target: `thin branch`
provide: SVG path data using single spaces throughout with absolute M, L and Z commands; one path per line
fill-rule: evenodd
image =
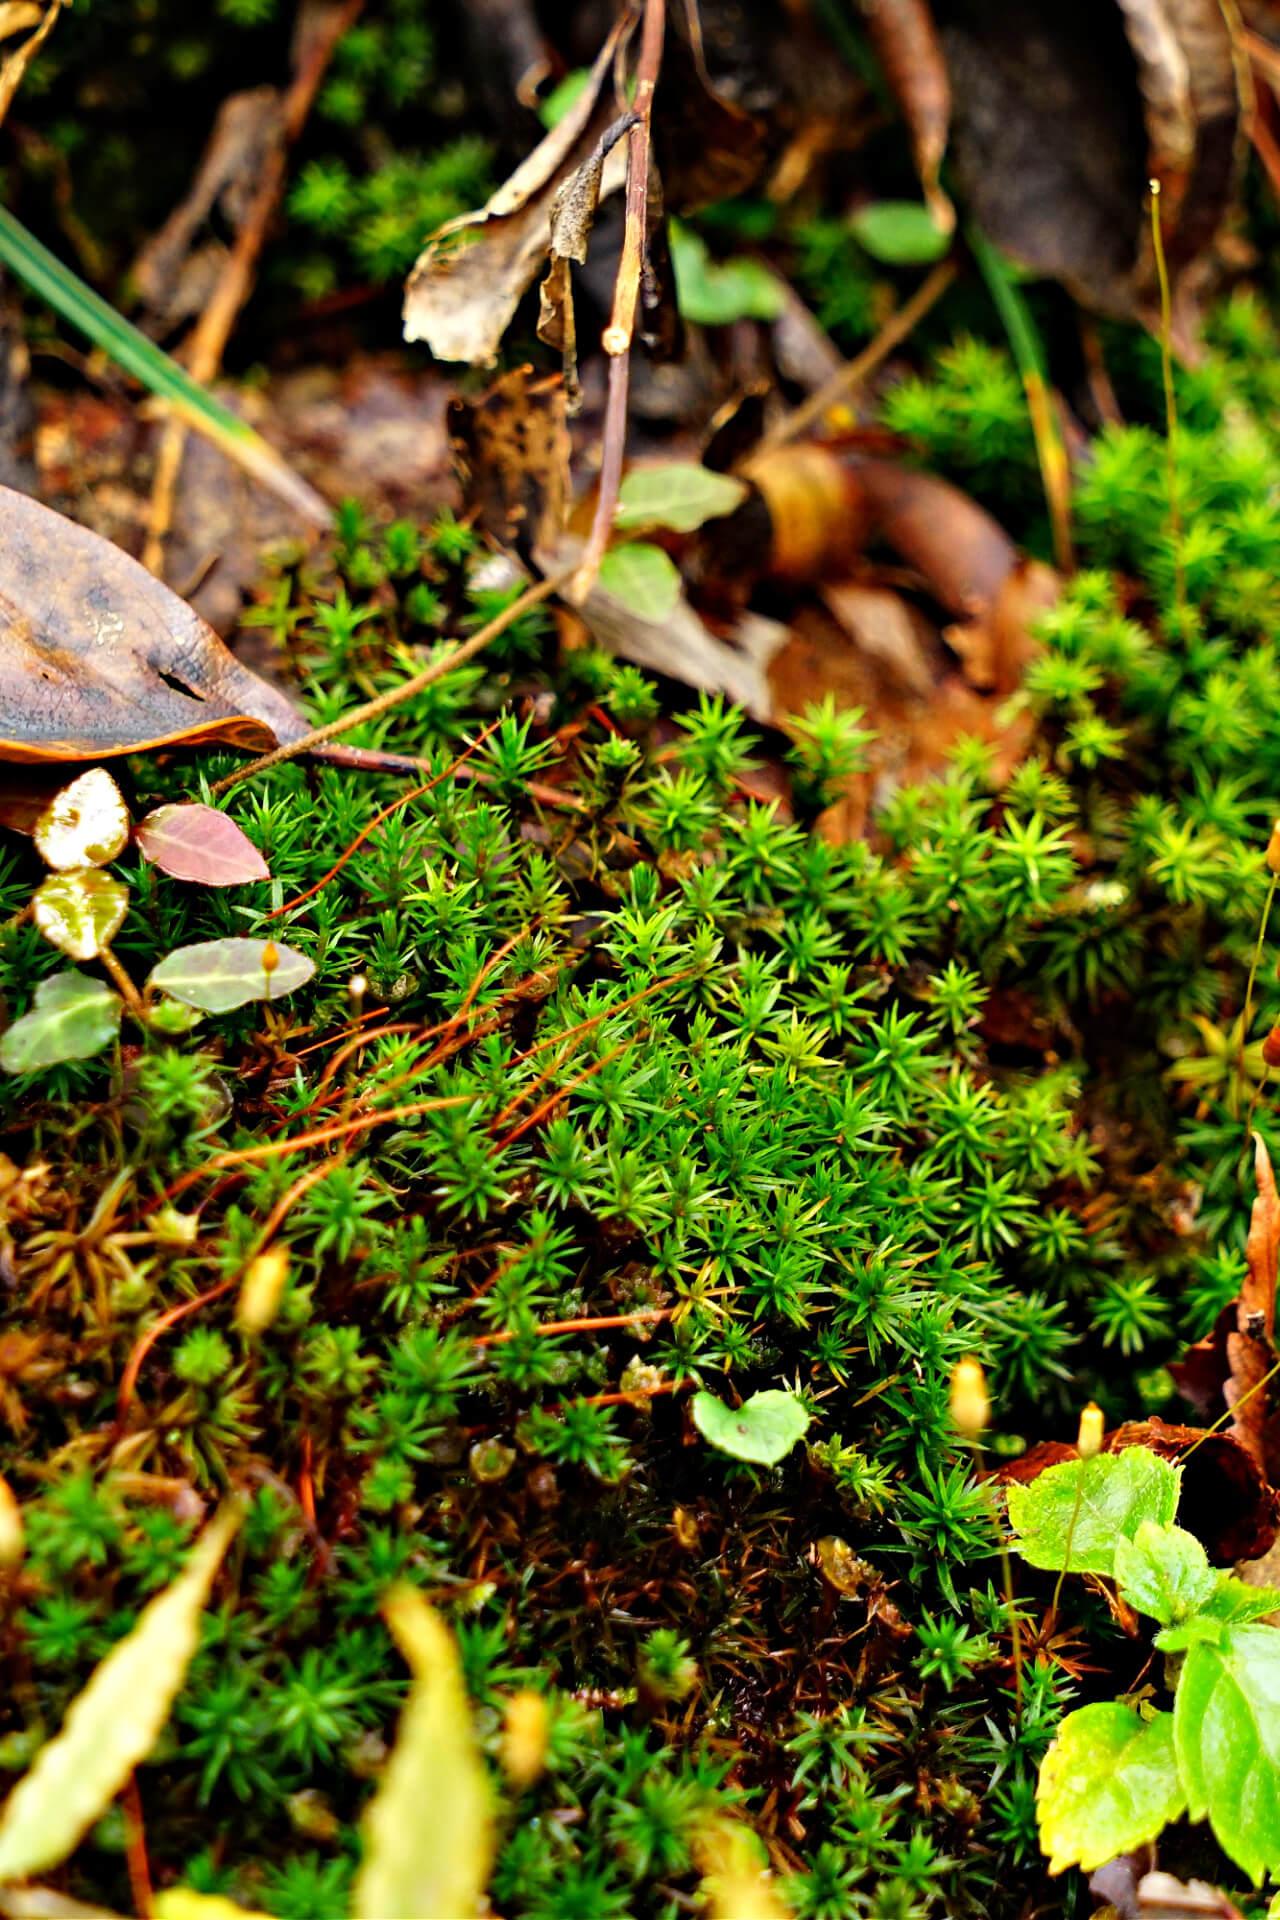
M 628 133 L 624 239 L 609 324 L 602 335 L 602 346 L 610 361 L 597 502 L 587 544 L 568 590 L 568 598 L 580 606 L 588 595 L 611 537 L 621 482 L 626 438 L 630 361 L 647 241 L 652 104 L 661 66 L 665 29 L 665 0 L 645 0 L 641 45 L 637 63 L 633 121 Z

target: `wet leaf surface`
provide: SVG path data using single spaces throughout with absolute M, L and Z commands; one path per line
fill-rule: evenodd
M 128 908 L 129 891 L 124 882 L 92 868 L 53 874 L 40 885 L 32 899 L 33 920 L 48 941 L 76 961 L 95 959 L 118 932 Z
M 114 779 L 105 769 L 95 768 L 76 778 L 54 796 L 36 820 L 33 831 L 36 847 L 48 865 L 59 870 L 105 865 L 117 857 L 128 842 L 130 823 L 127 806 Z

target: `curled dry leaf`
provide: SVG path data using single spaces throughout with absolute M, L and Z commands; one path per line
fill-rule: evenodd
M 209 887 L 240 885 L 271 878 L 266 862 L 242 829 L 223 812 L 205 805 L 192 803 L 162 806 L 149 813 L 135 828 L 135 839 L 144 858 L 174 878 Z
M 613 114 L 600 97 L 630 17 L 623 11 L 598 56 L 586 87 L 564 116 L 480 210 L 449 222 L 431 237 L 407 281 L 403 315 L 405 340 L 422 340 L 437 358 L 487 366 L 494 360 L 500 340 L 548 250 L 552 207 L 561 186 L 586 162 Z M 621 185 L 625 163 L 600 176 L 599 196 Z
M 129 891 L 125 883 L 92 867 L 50 875 L 36 891 L 31 901 L 34 922 L 49 942 L 74 960 L 94 960 L 112 940 L 127 912 Z
M 951 114 L 951 86 L 944 55 L 928 0 L 861 0 L 861 9 L 876 56 L 905 119 L 922 188 L 935 222 L 944 233 L 954 228 L 955 212 L 938 179 L 947 143 Z
M 475 513 L 478 526 L 497 546 L 517 552 L 527 562 L 554 547 L 564 526 L 568 503 L 570 450 L 564 382 L 557 376 L 534 379 L 531 368 L 523 365 L 502 376 L 477 400 L 454 399 L 448 410 L 451 445 L 467 505 Z
M 94 768 L 69 783 L 54 796 L 36 821 L 33 832 L 36 847 L 48 865 L 58 871 L 105 865 L 118 856 L 128 841 L 130 823 L 128 809 L 114 778 L 103 768 Z
M 551 206 L 548 269 L 540 289 L 540 311 L 537 327 L 538 337 L 561 352 L 566 392 L 571 406 L 576 409 L 580 398 L 577 376 L 576 324 L 570 264 L 585 265 L 607 160 L 637 118 L 629 112 L 616 119 L 603 132 L 589 156 L 558 188 Z
M 149 572 L 108 541 L 21 494 L 0 487 L 0 509 L 7 535 L 0 553 L 0 760 L 40 762 L 98 758 L 167 745 L 193 746 L 214 742 L 260 751 L 300 737 L 306 725 L 283 695 L 239 663 L 207 625 Z

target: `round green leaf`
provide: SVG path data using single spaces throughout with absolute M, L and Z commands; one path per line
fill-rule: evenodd
M 62 870 L 104 865 L 117 857 L 127 843 L 130 827 L 129 814 L 121 792 L 111 775 L 104 768 L 95 768 L 73 780 L 54 797 L 35 824 L 33 836 L 39 852 L 50 867 Z
M 671 462 L 635 469 L 622 483 L 614 524 L 620 529 L 659 526 L 682 532 L 692 531 L 708 520 L 730 514 L 748 495 L 745 482 L 696 464 Z
M 307 983 L 314 973 L 314 963 L 292 948 L 272 941 L 233 937 L 185 946 L 171 953 L 153 969 L 149 983 L 184 1004 L 208 1013 L 223 1013 L 253 1001 L 279 999 Z M 274 952 L 275 967 L 263 963 Z
M 672 560 L 661 548 L 647 543 L 630 542 L 611 549 L 603 557 L 598 576 L 600 588 L 642 621 L 656 623 L 668 618 L 677 604 L 681 588 L 681 577 Z
M 1114 1857 L 1148 1843 L 1183 1812 L 1186 1803 L 1174 1750 L 1173 1714 L 1159 1712 L 1148 1722 L 1121 1701 L 1092 1704 L 1065 1717 L 1042 1763 L 1037 1790 L 1037 1808 L 1042 1848 L 1049 1857 L 1049 1871 L 1056 1874 L 1075 1864 L 1089 1873 Z
M 40 885 L 32 899 L 33 921 L 50 942 L 74 960 L 92 960 L 109 944 L 124 920 L 129 900 L 128 886 L 116 878 L 93 867 L 52 874 Z
M 684 318 L 698 325 L 723 325 L 745 318 L 769 321 L 777 318 L 786 302 L 783 287 L 777 278 L 762 262 L 744 255 L 720 262 L 711 259 L 705 242 L 693 231 L 674 219 L 670 224 L 670 243 L 678 307 Z
M 761 1465 L 774 1465 L 792 1450 L 807 1430 L 811 1418 L 796 1395 L 772 1388 L 753 1395 L 734 1411 L 709 1392 L 699 1391 L 691 1402 L 694 1424 L 711 1445 L 737 1459 Z
M 1118 1541 L 1135 1537 L 1144 1520 L 1168 1527 L 1174 1520 L 1180 1492 L 1181 1471 L 1144 1447 L 1136 1447 L 1083 1460 L 1070 1460 L 1048 1468 L 1027 1485 L 1008 1487 L 1008 1511 L 1016 1549 L 1033 1567 L 1112 1576 Z
M 920 203 L 885 201 L 863 207 L 850 221 L 851 231 L 862 248 L 875 259 L 890 265 L 924 265 L 940 259 L 948 249 L 951 238 L 936 225 L 927 207 Z
M 35 990 L 33 1009 L 13 1023 L 0 1039 L 0 1066 L 10 1073 L 31 1073 L 64 1062 L 92 1057 L 113 1039 L 119 1030 L 122 1003 L 118 995 L 100 981 L 72 969 L 41 981 Z

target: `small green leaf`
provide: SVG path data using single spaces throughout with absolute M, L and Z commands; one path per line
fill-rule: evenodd
M 909 201 L 885 201 L 868 205 L 855 214 L 849 224 L 854 237 L 862 248 L 875 259 L 890 265 L 924 265 L 940 259 L 948 250 L 951 237 L 937 226 L 925 204 Z
M 233 937 L 177 948 L 153 969 L 149 983 L 187 1005 L 208 1013 L 224 1013 L 254 1000 L 277 1000 L 304 985 L 314 974 L 314 963 L 290 947 L 272 941 Z M 269 965 L 274 953 L 275 966 Z
M 94 768 L 72 781 L 57 793 L 34 825 L 33 836 L 38 850 L 50 868 L 62 870 L 104 865 L 117 857 L 128 841 L 130 826 L 129 814 L 123 796 L 112 776 L 104 768 Z
M 1200 1610 L 1214 1595 L 1220 1576 L 1210 1565 L 1204 1548 L 1194 1536 L 1182 1528 L 1143 1521 L 1132 1539 L 1120 1538 L 1115 1549 L 1114 1574 L 1124 1598 L 1139 1611 L 1169 1626 Z
M 387 1621 L 414 1677 L 402 1715 L 396 1743 L 365 1816 L 363 1861 L 354 1886 L 351 1910 L 355 1920 L 384 1920 L 393 1915 L 415 1916 L 415 1920 L 460 1920 L 479 1912 L 494 1853 L 492 1794 L 473 1723 L 456 1642 L 438 1614 L 409 1585 L 394 1586 L 383 1604 Z
M 196 1544 L 180 1576 L 143 1609 L 132 1629 L 99 1664 L 69 1709 L 60 1731 L 43 1749 L 10 1796 L 0 1817 L 0 1883 L 25 1878 L 62 1862 L 109 1805 L 150 1750 L 164 1724 L 198 1643 L 201 1616 L 218 1568 L 241 1520 L 240 1507 L 228 1504 L 214 1517 Z
M 700 325 L 723 325 L 745 318 L 769 321 L 777 318 L 785 303 L 784 290 L 775 275 L 759 261 L 742 255 L 723 262 L 712 261 L 701 237 L 678 221 L 670 221 L 670 242 L 678 308 L 685 319 Z
M 730 514 L 747 496 L 748 489 L 743 481 L 696 464 L 675 462 L 640 468 L 627 475 L 621 486 L 615 523 L 619 529 L 658 526 L 681 532 L 693 531 L 707 520 Z
M 31 901 L 34 921 L 47 940 L 76 961 L 96 958 L 111 941 L 122 923 L 128 907 L 129 889 L 123 881 L 91 867 L 49 875 L 36 891 Z
M 810 1423 L 810 1417 L 796 1395 L 775 1388 L 756 1393 L 733 1411 L 708 1391 L 697 1392 L 692 1401 L 693 1422 L 709 1444 L 737 1459 L 761 1465 L 773 1465 L 785 1457 L 802 1438 Z
M 1192 1819 L 1208 1818 L 1221 1849 L 1258 1884 L 1264 1873 L 1280 1874 L 1280 1633 L 1271 1627 L 1255 1624 L 1227 1628 L 1218 1646 L 1202 1641 L 1189 1649 L 1178 1683 L 1173 1714 L 1177 1759 Z
M 682 579 L 672 560 L 662 549 L 647 543 L 630 542 L 610 549 L 603 557 L 598 575 L 600 588 L 643 621 L 654 623 L 667 619 L 678 602 Z
M 0 1039 L 0 1065 L 9 1073 L 31 1073 L 64 1062 L 92 1057 L 114 1038 L 119 1028 L 122 1006 L 119 996 L 102 982 L 72 969 L 41 981 L 35 989 L 33 1009 L 14 1022 Z
M 1280 1611 L 1280 1589 L 1254 1586 L 1225 1573 L 1219 1573 L 1217 1590 L 1203 1606 L 1205 1615 L 1227 1623 L 1244 1624 Z
M 1121 1701 L 1095 1703 L 1065 1716 L 1042 1762 L 1036 1794 L 1041 1843 L 1053 1875 L 1075 1864 L 1089 1873 L 1117 1855 L 1144 1845 L 1181 1814 L 1186 1802 L 1175 1761 L 1173 1715 L 1159 1712 L 1148 1722 Z
M 1046 1470 L 1027 1486 L 1009 1485 L 1008 1511 L 1016 1548 L 1031 1565 L 1045 1569 L 1112 1575 L 1118 1540 L 1134 1537 L 1145 1519 L 1166 1525 L 1174 1520 L 1180 1491 L 1180 1471 L 1146 1448 L 1135 1447 L 1085 1460 L 1068 1460 Z

